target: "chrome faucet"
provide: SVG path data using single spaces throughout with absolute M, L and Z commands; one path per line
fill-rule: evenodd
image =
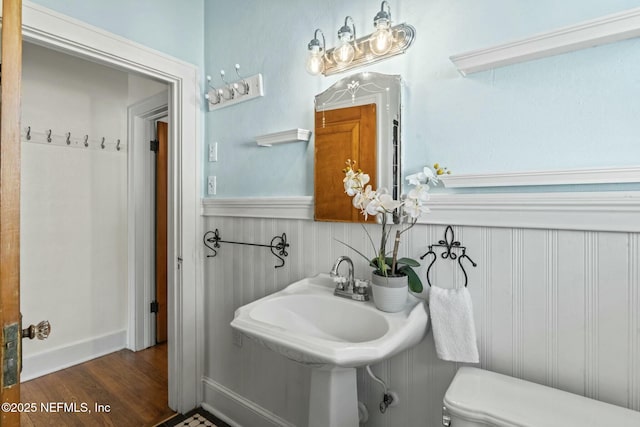
M 365 301 L 369 300 L 368 287 L 366 282 L 354 279 L 354 267 L 353 262 L 348 256 L 340 256 L 334 264 L 330 272 L 331 277 L 333 277 L 336 282 L 336 287 L 334 291 L 334 295 L 361 301 Z M 346 278 L 339 275 L 338 271 L 339 267 L 343 261 L 347 263 L 348 267 L 348 277 Z

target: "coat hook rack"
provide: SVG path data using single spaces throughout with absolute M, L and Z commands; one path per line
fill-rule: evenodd
M 264 96 L 264 90 L 262 74 L 257 74 L 250 77 L 242 77 L 239 72 L 240 65 L 235 63 L 235 70 L 239 80 L 227 81 L 224 70 L 220 70 L 220 79 L 223 84 L 218 87 L 213 85 L 211 75 L 206 76 L 208 88 L 204 95 L 208 105 L 208 110 L 211 111 L 221 108 L 227 107 L 238 103 Z
M 43 131 L 38 131 L 31 125 L 25 127 L 21 132 L 22 141 L 31 143 L 46 144 L 75 148 L 94 149 L 101 149 L 107 151 L 114 151 L 127 152 L 126 140 L 119 139 L 114 139 L 113 142 L 107 142 L 105 137 L 94 139 L 90 138 L 90 135 L 86 133 L 81 137 L 74 137 L 71 131 L 66 131 L 62 134 L 54 134 L 51 128 Z
M 427 252 L 419 258 L 423 259 L 428 255 L 432 255 L 433 258 L 427 269 L 426 276 L 429 286 L 432 286 L 430 281 L 429 274 L 431 269 L 437 258 L 436 252 L 433 249 L 434 247 L 439 248 L 445 248 L 441 254 L 442 259 L 449 259 L 455 262 L 457 260 L 464 276 L 464 287 L 467 287 L 468 277 L 461 260 L 466 259 L 471 263 L 473 267 L 477 267 L 477 265 L 466 253 L 466 246 L 461 246 L 460 242 L 455 240 L 453 230 L 451 226 L 447 226 L 445 233 L 445 239 L 438 241 L 438 244 L 433 244 L 428 246 L 428 252 Z M 461 251 L 459 256 L 455 251 L 455 250 Z
M 217 251 L 220 247 L 220 243 L 227 243 L 271 248 L 270 249 L 273 255 L 280 260 L 280 264 L 275 266 L 275 268 L 283 267 L 285 263 L 284 257 L 288 256 L 287 248 L 289 247 L 285 232 L 280 236 L 275 236 L 268 245 L 264 244 L 248 243 L 222 240 L 218 228 L 213 231 L 208 231 L 204 234 L 203 241 L 204 245 L 213 252 L 211 255 L 207 255 L 207 257 L 214 257 L 217 255 Z

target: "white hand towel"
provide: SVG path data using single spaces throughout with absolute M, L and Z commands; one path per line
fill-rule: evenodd
M 479 361 L 471 297 L 466 287 L 455 289 L 445 289 L 433 286 L 430 289 L 429 305 L 436 350 L 438 357 L 443 360 L 473 363 L 478 363 Z

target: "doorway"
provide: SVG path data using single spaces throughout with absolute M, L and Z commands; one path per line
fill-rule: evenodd
M 203 317 L 202 300 L 202 274 L 199 259 L 202 250 L 198 244 L 201 225 L 199 214 L 201 184 L 199 177 L 200 154 L 197 148 L 200 137 L 200 102 L 198 68 L 193 66 L 107 33 L 59 14 L 53 14 L 46 8 L 32 4 L 25 4 L 23 8 L 23 36 L 25 41 L 64 52 L 128 72 L 137 73 L 169 84 L 169 110 L 171 114 L 169 144 L 169 166 L 168 261 L 168 314 L 169 406 L 177 411 L 186 412 L 197 405 L 202 354 L 198 347 L 199 340 L 197 322 Z M 135 222 L 129 223 L 134 233 L 142 229 L 143 223 Z M 127 253 L 130 258 L 134 248 L 129 246 Z
M 50 321 L 54 332 L 47 341 L 30 341 L 24 343 L 23 400 L 42 387 L 49 388 L 48 399 L 63 402 L 67 394 L 55 394 L 54 388 L 41 385 L 53 381 L 70 390 L 76 390 L 92 381 L 91 375 L 81 382 L 74 381 L 86 366 L 104 366 L 106 360 L 120 363 L 111 356 L 119 352 L 123 354 L 122 364 L 139 356 L 120 351 L 127 345 L 127 311 L 135 308 L 128 300 L 127 267 L 128 228 L 127 223 L 128 182 L 127 171 L 134 145 L 145 143 L 149 154 L 149 137 L 144 141 L 127 139 L 128 104 L 156 91 L 163 107 L 156 114 L 164 116 L 164 130 L 158 135 L 162 141 L 163 173 L 158 195 L 163 194 L 162 226 L 158 220 L 157 247 L 162 243 L 163 251 L 156 262 L 163 260 L 163 283 L 164 341 L 167 341 L 166 322 L 167 306 L 168 128 L 168 94 L 166 85 L 29 43 L 23 43 L 22 157 L 21 304 L 27 323 L 37 323 L 39 315 Z M 167 344 L 155 350 L 156 360 L 164 360 L 165 365 L 158 371 L 157 378 L 164 378 L 164 389 L 158 391 L 157 382 L 140 382 L 136 387 L 156 397 L 165 407 L 158 408 L 160 415 L 166 414 L 167 392 Z M 90 387 L 80 394 L 90 399 L 97 399 Z M 147 178 L 147 193 L 153 197 L 155 185 Z M 131 376 L 149 375 L 143 372 L 132 371 Z M 102 386 L 111 375 L 104 371 Z M 120 384 L 123 378 L 111 381 Z

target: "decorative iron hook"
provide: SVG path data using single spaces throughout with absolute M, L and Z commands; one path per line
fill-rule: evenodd
M 446 249 L 441 254 L 442 259 L 450 259 L 454 261 L 457 259 L 464 276 L 464 287 L 467 287 L 468 281 L 468 276 L 462 263 L 462 260 L 466 258 L 475 268 L 477 265 L 466 253 L 466 246 L 461 246 L 460 242 L 454 239 L 454 233 L 451 226 L 447 226 L 445 233 L 445 240 L 438 240 L 438 244 L 430 245 L 428 247 L 428 252 L 427 252 L 419 258 L 423 259 L 428 255 L 432 255 L 433 258 L 427 269 L 426 276 L 428 284 L 431 288 L 430 276 L 429 276 L 431 268 L 437 259 L 437 255 L 433 249 L 435 247 L 441 247 Z M 459 256 L 452 250 L 457 249 L 462 251 Z
M 119 151 L 120 151 L 121 147 L 120 146 L 121 142 L 120 139 L 117 139 L 116 150 Z
M 288 256 L 287 247 L 289 247 L 285 232 L 280 236 L 275 236 L 269 245 L 242 242 L 228 241 L 222 240 L 218 228 L 213 231 L 207 231 L 203 237 L 203 244 L 214 253 L 206 256 L 208 258 L 217 256 L 217 251 L 220 247 L 220 243 L 225 243 L 245 245 L 270 248 L 272 254 L 281 261 L 279 264 L 274 267 L 277 268 L 283 267 L 285 263 L 284 257 Z
M 46 132 L 47 138 L 47 142 L 50 143 L 52 142 L 52 137 L 51 139 L 52 134 L 52 130 L 50 129 Z
M 89 138 L 88 135 L 85 135 L 84 138 L 84 146 L 87 147 L 89 146 L 88 139 Z
M 69 131 L 66 136 L 66 144 L 69 145 L 71 144 L 70 136 L 71 134 Z
M 207 258 L 214 257 L 217 255 L 217 251 L 213 248 L 219 248 L 220 246 L 218 242 L 219 242 L 220 238 L 219 233 L 217 228 L 215 231 L 209 231 L 204 234 L 203 241 L 204 245 L 214 253 L 211 255 L 207 255 Z M 210 234 L 212 234 L 212 237 L 206 237 Z M 213 247 L 208 244 L 209 243 L 213 243 Z
M 101 143 L 100 145 L 101 149 L 104 149 L 105 147 L 105 137 L 102 137 Z
M 271 241 L 270 246 L 272 254 L 277 257 L 280 261 L 279 265 L 275 266 L 275 268 L 279 268 L 285 266 L 285 261 L 283 257 L 289 256 L 286 249 L 289 245 L 287 242 L 286 234 L 284 233 L 280 236 L 275 236 Z M 278 253 L 275 251 L 278 250 Z
M 31 127 L 29 126 L 27 127 L 26 138 L 27 140 L 31 140 Z

